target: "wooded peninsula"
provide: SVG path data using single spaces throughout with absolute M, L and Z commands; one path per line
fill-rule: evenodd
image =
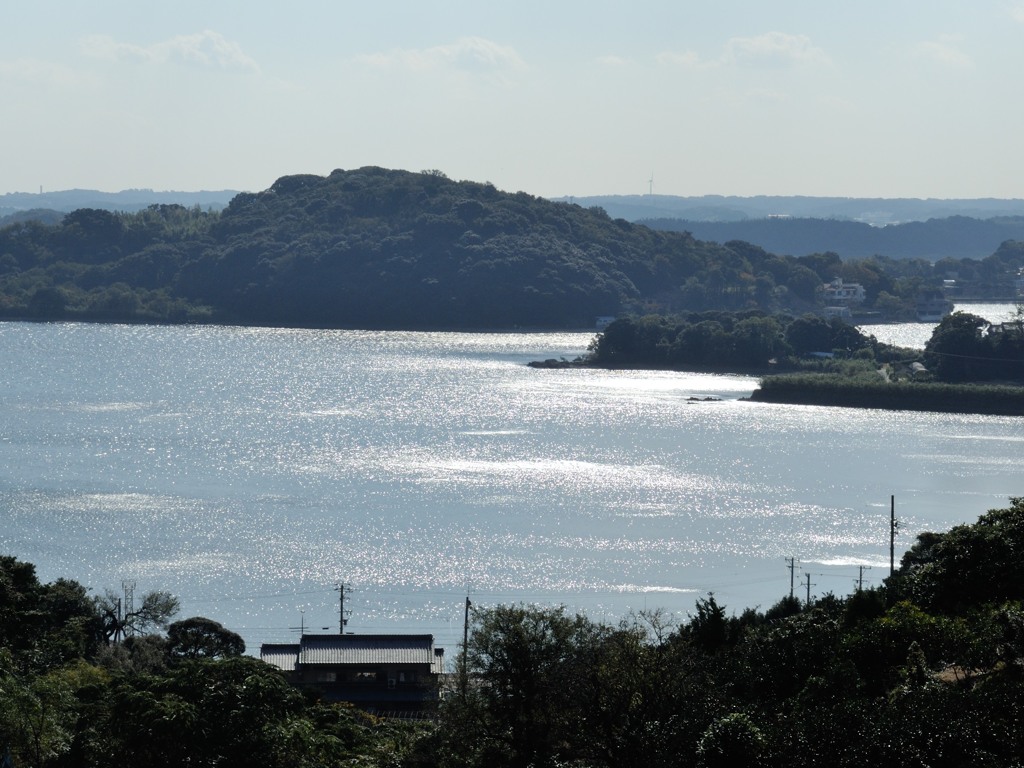
M 982 297 L 1014 295 L 1014 281 L 1024 264 L 1024 242 L 1008 240 L 985 259 L 895 259 L 880 255 L 852 261 L 832 252 L 796 256 L 776 255 L 748 242 L 704 243 L 687 232 L 659 231 L 607 215 L 603 209 L 501 191 L 487 183 L 451 180 L 438 170 L 417 173 L 368 167 L 316 175 L 285 176 L 261 193 L 238 193 L 222 211 L 162 203 L 132 213 L 80 208 L 51 223 L 27 217 L 0 229 L 0 318 L 134 322 L 210 322 L 255 325 L 376 329 L 492 329 L 593 328 L 597 317 L 714 311 L 784 313 L 796 317 L 825 308 L 823 285 L 838 278 L 864 288 L 860 310 L 879 319 L 912 319 L 921 291 L 939 289 L 951 273 L 963 295 Z
M 651 316 L 615 320 L 593 341 L 586 356 L 563 364 L 611 368 L 708 371 L 746 373 L 762 377 L 751 399 L 766 402 L 1024 416 L 1024 314 L 1007 323 L 993 324 L 976 315 L 956 311 L 939 322 L 923 351 L 881 344 L 872 336 L 836 318 L 827 319 L 810 314 L 799 317 L 750 311 L 743 313 L 689 313 L 673 317 Z M 560 361 L 547 361 L 537 367 L 560 367 Z

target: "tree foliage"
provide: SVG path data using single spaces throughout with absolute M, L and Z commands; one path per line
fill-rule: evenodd
M 225 658 L 239 656 L 245 653 L 245 644 L 241 636 L 226 628 L 218 622 L 202 617 L 193 617 L 170 624 L 167 630 L 167 653 L 173 657 L 190 658 Z
M 60 223 L 18 222 L 0 229 L 0 317 L 148 322 L 231 322 L 264 325 L 394 328 L 592 327 L 598 315 L 756 310 L 800 314 L 822 307 L 821 284 L 838 277 L 865 285 L 868 307 L 911 316 L 918 289 L 939 287 L 946 272 L 921 260 L 900 262 L 879 257 L 850 263 L 831 251 L 795 257 L 773 254 L 744 241 L 700 242 L 687 232 L 659 231 L 610 217 L 601 209 L 549 201 L 520 192 L 511 195 L 485 183 L 451 180 L 438 171 L 415 173 L 368 167 L 316 175 L 285 176 L 260 193 L 241 193 L 220 213 L 173 205 L 154 205 L 131 214 L 84 208 L 66 215 Z M 1024 250 L 1010 243 L 983 261 L 949 265 L 994 290 L 1008 284 L 1024 262 Z
M 965 610 L 983 600 L 999 602 L 1024 600 L 1024 516 L 1024 497 L 1011 498 L 1009 508 L 991 510 L 979 518 L 975 524 L 957 526 L 944 533 L 923 533 L 902 559 L 898 587 L 905 596 L 921 606 L 947 611 Z
M 812 316 L 767 315 L 752 310 L 738 313 L 719 312 L 685 313 L 674 316 L 653 315 L 620 318 L 611 323 L 591 344 L 589 362 L 602 367 L 629 367 L 658 369 L 729 368 L 763 370 L 787 357 L 797 358 L 818 352 L 850 358 L 863 351 L 871 361 L 877 344 L 874 339 L 838 319 L 828 321 Z
M 103 595 L 95 598 L 95 607 L 101 621 L 103 635 L 108 643 L 116 643 L 130 636 L 167 628 L 171 618 L 177 613 L 179 606 L 178 599 L 166 591 L 151 591 L 143 594 L 138 607 L 129 607 L 123 604 L 120 596 L 109 590 Z
M 1024 317 L 997 326 L 978 316 L 963 312 L 954 312 L 940 322 L 926 346 L 926 357 L 940 379 L 951 382 L 1001 380 L 1024 381 Z

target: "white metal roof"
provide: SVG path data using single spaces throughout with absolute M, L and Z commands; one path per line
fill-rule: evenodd
M 298 660 L 300 665 L 373 665 L 388 664 L 427 665 L 436 671 L 442 671 L 443 657 L 440 652 L 435 653 L 433 635 L 303 635 Z
M 278 668 L 286 672 L 291 672 L 295 671 L 299 656 L 300 645 L 296 644 L 262 644 L 260 651 L 260 656 L 261 660 Z

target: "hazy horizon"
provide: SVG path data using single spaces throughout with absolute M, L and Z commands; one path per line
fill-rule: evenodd
M 843 200 L 889 200 L 970 202 L 977 201 L 1017 202 L 1024 201 L 1024 196 L 1012 198 L 994 197 L 892 197 L 866 196 L 784 194 L 753 194 L 745 195 L 716 193 L 685 195 L 606 192 L 584 195 L 543 196 L 526 190 L 519 190 L 538 197 L 548 197 L 555 200 L 574 198 L 585 199 L 607 198 L 666 199 L 691 199 L 696 200 L 708 198 L 735 199 L 782 198 L 830 199 Z M 252 192 L 260 192 L 270 187 L 276 179 L 262 189 L 220 188 L 164 189 L 149 187 L 135 187 L 119 189 L 103 189 L 88 186 L 66 189 L 14 190 L 0 193 L 0 198 L 23 195 L 43 196 L 70 193 L 96 193 L 104 195 L 118 195 L 136 192 L 158 195 L 181 194 L 189 195 Z M 329 173 L 313 174 L 326 177 Z M 465 179 L 464 181 L 480 181 L 475 179 Z M 388 169 L 393 170 L 411 170 L 407 169 Z

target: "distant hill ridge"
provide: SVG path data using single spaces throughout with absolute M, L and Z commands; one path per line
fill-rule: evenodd
M 697 222 L 720 222 L 767 218 L 777 216 L 855 221 L 877 226 L 956 216 L 983 219 L 1024 216 L 1024 199 L 977 198 L 945 199 L 828 197 L 800 196 L 679 196 L 655 195 L 608 195 L 552 198 L 556 202 L 573 202 L 583 207 L 601 206 L 611 217 L 635 221 L 651 219 L 681 219 Z M 129 211 L 137 211 L 154 204 L 178 204 L 190 207 L 196 204 L 218 210 L 226 206 L 240 190 L 156 191 L 149 189 L 130 189 L 111 193 L 87 188 L 34 193 L 21 192 L 0 194 L 0 215 L 35 209 L 46 209 L 67 212 L 81 208 Z
M 660 230 L 688 232 L 698 239 L 723 243 L 738 240 L 753 243 L 773 253 L 798 256 L 834 251 L 846 259 L 868 258 L 877 255 L 898 259 L 919 258 L 935 261 L 946 258 L 980 259 L 994 252 L 1004 241 L 1024 239 L 1024 216 L 1005 216 L 983 219 L 960 216 L 947 217 L 876 227 L 861 222 L 810 218 L 768 218 L 722 222 L 658 219 L 642 220 L 638 223 Z
M 86 189 L 69 190 L 35 193 L 9 193 L 0 195 L 0 216 L 9 216 L 18 212 L 34 210 L 53 210 L 66 213 L 77 209 L 88 208 L 130 212 L 144 209 L 153 204 L 177 204 L 189 207 L 196 205 L 217 210 L 223 209 L 238 192 L 234 190 L 200 191 L 155 191 L 151 189 L 131 189 L 114 192 L 108 192 Z
M 584 207 L 600 206 L 612 217 L 635 221 L 654 219 L 681 219 L 706 222 L 730 222 L 777 217 L 849 220 L 877 226 L 957 216 L 985 219 L 1009 216 L 1024 216 L 1024 199 L 1001 199 L 995 198 L 961 199 L 875 198 L 793 196 L 754 196 L 750 197 L 711 195 L 697 196 L 653 195 L 610 195 L 557 198 L 563 202 L 573 202 Z

